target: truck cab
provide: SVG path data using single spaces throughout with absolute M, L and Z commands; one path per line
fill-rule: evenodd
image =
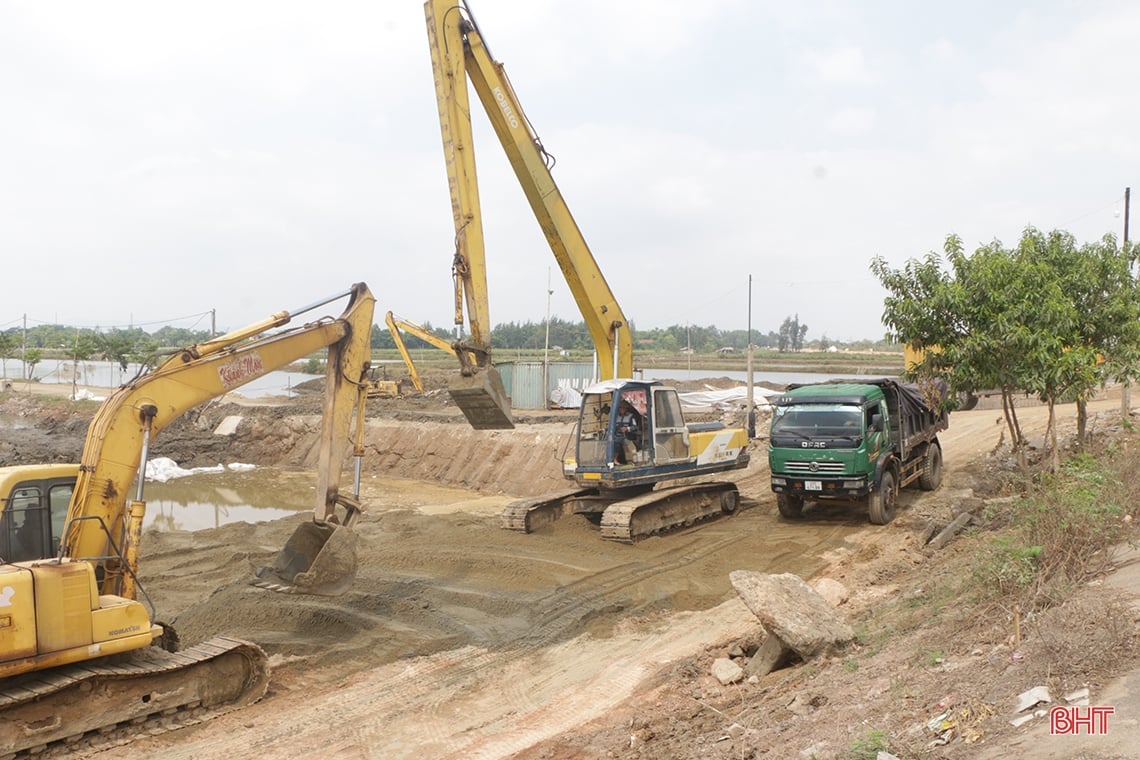
M 893 519 L 898 489 L 916 482 L 927 491 L 937 487 L 941 478 L 941 450 L 935 434 L 946 427 L 946 414 L 926 403 L 916 388 L 885 379 L 865 382 L 834 382 L 794 387 L 775 399 L 769 439 L 769 461 L 772 487 L 780 513 L 788 519 L 801 518 L 805 501 L 834 501 L 866 505 L 872 522 L 883 524 Z

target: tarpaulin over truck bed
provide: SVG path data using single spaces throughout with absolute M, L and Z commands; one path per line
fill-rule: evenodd
M 949 413 L 941 409 L 942 404 L 947 400 L 949 391 L 947 384 L 941 380 L 925 380 L 922 385 L 915 383 L 904 382 L 894 378 L 855 378 L 853 379 L 837 379 L 821 383 L 792 384 L 788 386 L 788 390 L 807 386 L 840 384 L 863 385 L 873 385 L 879 387 L 886 393 L 893 393 L 899 399 L 900 413 L 904 416 L 917 416 L 933 412 L 935 416 L 941 418 L 939 428 L 947 427 L 947 417 Z

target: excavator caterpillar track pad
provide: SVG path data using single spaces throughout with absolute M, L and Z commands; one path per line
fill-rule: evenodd
M 259 568 L 253 585 L 284 593 L 301 593 L 326 596 L 336 596 L 345 593 L 354 581 L 357 569 L 356 534 L 346 527 L 309 521 L 298 526 L 276 559 L 273 566 Z
M 628 543 L 676 528 L 687 527 L 699 521 L 735 512 L 739 503 L 739 490 L 732 482 L 714 482 L 656 490 L 637 497 L 617 502 L 606 508 L 601 519 L 602 538 Z
M 595 489 L 573 489 L 535 498 L 522 499 L 506 505 L 500 517 L 502 528 L 528 533 L 542 526 L 552 523 L 571 510 L 573 501 L 577 497 L 593 493 Z
M 101 661 L 92 661 L 7 679 L 0 688 L 0 750 L 17 756 L 36 754 L 62 741 L 72 745 L 91 732 L 107 733 L 118 727 L 135 726 L 151 735 L 144 727 L 148 719 L 158 716 L 172 717 L 182 711 L 213 716 L 257 702 L 267 691 L 270 673 L 267 654 L 256 644 L 227 637 L 216 637 L 174 654 L 153 646 Z
M 477 430 L 502 429 L 513 429 L 510 398 L 507 394 L 500 373 L 493 368 L 487 367 L 470 376 L 462 375 L 453 376 L 449 382 L 449 393 L 472 427 Z

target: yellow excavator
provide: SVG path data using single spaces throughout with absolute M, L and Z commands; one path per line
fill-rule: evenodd
M 485 255 L 467 82 L 477 95 L 546 238 L 597 349 L 601 383 L 585 390 L 576 432 L 575 455 L 564 459 L 564 476 L 575 481 L 578 489 L 507 505 L 501 523 L 508 529 L 528 531 L 567 512 L 586 514 L 600 523 L 603 537 L 626 542 L 738 508 L 738 490 L 733 482 L 713 481 L 658 488 L 669 481 L 747 467 L 747 432 L 717 423 L 686 424 L 676 391 L 660 384 L 633 380 L 633 350 L 629 324 L 549 171 L 552 161 L 526 116 L 501 64 L 492 58 L 468 4 L 463 0 L 428 0 L 424 5 L 456 235 L 454 263 L 458 325 L 462 323 L 461 305 L 466 302 L 473 340 L 490 356 Z M 495 419 L 509 421 L 509 399 L 498 399 L 488 389 L 494 382 L 469 381 L 470 388 L 483 392 L 479 408 L 500 411 Z M 636 436 L 621 415 L 624 401 L 635 420 Z
M 370 340 L 375 299 L 365 284 L 359 282 L 346 291 L 293 312 L 281 311 L 254 325 L 181 349 L 148 372 L 121 386 L 100 406 L 89 428 L 80 463 L 0 467 L 0 750 L 0 754 L 28 752 L 90 732 L 189 709 L 234 707 L 257 701 L 267 690 L 269 670 L 265 653 L 255 644 L 220 636 L 173 654 L 177 636 L 155 619 L 154 608 L 138 581 L 139 548 L 146 505 L 142 495 L 150 441 L 165 427 L 192 408 L 327 347 L 328 354 L 316 504 L 313 515 L 298 527 L 271 567 L 262 568 L 254 582 L 276 590 L 321 594 L 343 593 L 355 574 L 355 542 L 351 527 L 359 513 L 359 463 L 363 453 L 363 399 L 371 353 Z M 347 296 L 350 300 L 341 315 L 286 328 L 295 317 Z M 352 494 L 340 492 L 341 471 L 351 443 L 356 457 L 356 480 Z
M 413 385 L 419 393 L 423 393 L 425 389 L 421 378 L 401 332 L 406 332 L 441 350 L 454 356 L 457 354 L 455 344 L 449 343 L 421 325 L 406 319 L 394 315 L 392 311 L 387 311 L 385 320 L 386 325 L 401 356 L 407 368 Z M 469 366 L 475 358 L 473 354 L 468 361 Z

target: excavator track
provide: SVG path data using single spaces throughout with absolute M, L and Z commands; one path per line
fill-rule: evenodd
M 734 482 L 709 482 L 705 483 L 659 489 L 639 496 L 616 502 L 605 509 L 601 519 L 601 534 L 603 538 L 628 543 L 675 528 L 690 526 L 696 522 L 716 516 L 735 512 L 739 503 L 739 490 Z
M 74 746 L 94 731 L 101 735 L 136 730 L 146 735 L 200 721 L 204 714 L 209 717 L 257 702 L 266 693 L 269 680 L 268 657 L 257 644 L 226 637 L 215 637 L 174 654 L 153 646 L 104 662 L 89 662 L 30 674 L 6 680 L 0 690 L 0 758 L 40 755 L 56 746 Z
M 576 500 L 585 499 L 605 502 L 608 498 L 594 489 L 576 489 L 515 501 L 505 507 L 500 519 L 502 528 L 528 533 L 559 518 L 570 511 L 601 512 L 601 534 L 603 538 L 628 543 L 675 528 L 688 526 L 711 517 L 735 512 L 739 503 L 739 490 L 732 482 L 707 482 L 659 489 L 617 500 L 602 508 L 575 509 Z
M 500 516 L 501 526 L 505 529 L 529 533 L 538 528 L 559 519 L 571 506 L 576 497 L 592 493 L 595 489 L 571 489 L 566 491 L 545 495 L 541 497 L 520 500 L 507 504 Z

